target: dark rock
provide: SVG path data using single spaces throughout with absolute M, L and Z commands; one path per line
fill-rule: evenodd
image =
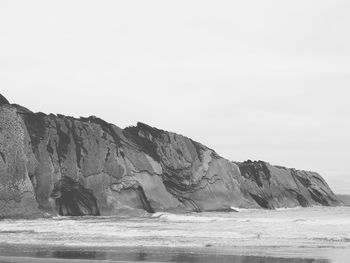
M 10 103 L 1 93 L 0 95 L 0 106 L 8 104 L 10 104 Z
M 266 198 L 262 197 L 263 196 L 256 195 L 252 193 L 250 193 L 251 196 L 256 202 L 260 207 L 267 209 L 273 209 Z
M 92 215 L 96 216 L 100 215 L 96 199 L 91 190 L 86 188 L 79 183 L 68 177 L 64 177 L 55 184 L 50 197 L 55 199 L 57 207 L 58 213 L 63 216 L 79 216 Z
M 261 161 L 237 163 L 241 172 L 241 175 L 246 179 L 241 187 L 244 192 L 248 192 L 250 195 L 260 207 L 267 208 L 290 207 L 299 206 L 306 207 L 316 205 L 330 206 L 339 205 L 339 201 L 326 183 L 319 174 L 313 172 L 301 171 L 278 166 L 273 166 L 268 163 Z
M 254 182 L 256 182 L 259 187 L 263 187 L 263 182 L 267 182 L 269 185 L 271 176 L 270 172 L 267 167 L 265 163 L 261 161 L 253 162 L 249 159 L 248 161 L 241 163 L 238 164 L 240 169 L 241 175 L 246 178 L 251 180 Z

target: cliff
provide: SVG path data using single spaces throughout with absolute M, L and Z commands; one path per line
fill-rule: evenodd
M 10 103 L 0 96 L 0 217 L 23 216 L 45 212 L 66 215 L 112 215 L 126 209 L 138 209 L 150 212 L 163 211 L 173 212 L 227 210 L 233 207 L 256 208 L 269 208 L 322 205 L 331 206 L 340 204 L 338 200 L 322 177 L 316 173 L 274 166 L 262 161 L 254 162 L 235 163 L 221 157 L 213 150 L 184 136 L 154 128 L 142 123 L 123 129 L 93 116 L 79 119 L 67 116 L 39 113 L 34 113 L 24 107 Z

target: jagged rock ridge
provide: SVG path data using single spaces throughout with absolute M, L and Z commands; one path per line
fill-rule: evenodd
M 269 208 L 322 205 L 331 206 L 340 204 L 338 200 L 322 177 L 316 173 L 274 166 L 262 161 L 254 162 L 235 163 L 222 158 L 213 150 L 184 136 L 154 128 L 142 123 L 123 129 L 94 116 L 80 119 L 61 115 L 34 113 L 22 106 L 6 103 L 0 104 L 0 156 L 0 217 L 18 216 L 45 211 L 51 213 L 55 211 L 62 214 L 96 214 L 109 215 L 116 214 L 123 209 L 141 209 L 149 212 L 164 211 L 182 212 L 189 211 L 207 211 L 228 210 L 232 207 Z M 77 203 L 63 206 L 56 199 L 56 205 L 51 199 L 55 186 L 67 183 L 68 177 L 72 180 L 71 185 L 77 186 Z
M 10 104 L 8 100 L 2 95 L 0 93 L 0 106 L 6 104 Z

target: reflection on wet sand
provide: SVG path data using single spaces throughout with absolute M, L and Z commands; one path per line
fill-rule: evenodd
M 224 255 L 222 254 L 208 254 L 188 252 L 172 252 L 159 250 L 157 251 L 129 250 L 121 251 L 93 251 L 65 249 L 54 250 L 34 249 L 27 249 L 14 251 L 12 248 L 7 250 L 0 250 L 0 259 L 0 263 L 15 262 L 24 262 L 18 257 L 23 257 L 41 260 L 50 259 L 61 259 L 57 262 L 69 262 L 69 260 L 80 260 L 83 262 L 106 260 L 109 262 L 168 262 L 191 263 L 273 263 L 332 263 L 327 259 L 297 258 L 265 257 L 261 256 Z M 7 258 L 2 262 L 1 257 L 17 257 L 10 261 Z

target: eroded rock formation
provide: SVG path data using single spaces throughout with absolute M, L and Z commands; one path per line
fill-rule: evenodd
M 83 118 L 79 119 L 67 116 L 39 113 L 34 113 L 22 106 L 6 103 L 0 103 L 0 217 L 32 213 L 39 210 L 52 213 L 53 209 L 63 214 L 97 214 L 108 215 L 117 214 L 122 209 L 141 209 L 149 212 L 162 211 L 178 212 L 195 211 L 228 210 L 232 207 L 265 208 L 323 205 L 332 206 L 340 203 L 321 176 L 315 173 L 274 166 L 262 161 L 256 162 L 235 163 L 222 158 L 213 150 L 184 136 L 154 128 L 142 123 L 123 129 L 95 117 Z M 84 191 L 68 206 L 59 200 L 54 208 L 50 199 L 58 188 L 62 192 L 69 185 Z M 92 206 L 95 199 L 98 207 Z
M 78 182 L 69 177 L 64 176 L 64 177 L 54 184 L 54 187 L 51 193 L 50 197 L 55 199 L 57 209 L 59 214 L 63 216 L 78 216 L 91 215 L 96 216 L 100 215 L 100 213 L 97 204 L 97 200 L 93 194 L 92 190 L 86 188 Z

